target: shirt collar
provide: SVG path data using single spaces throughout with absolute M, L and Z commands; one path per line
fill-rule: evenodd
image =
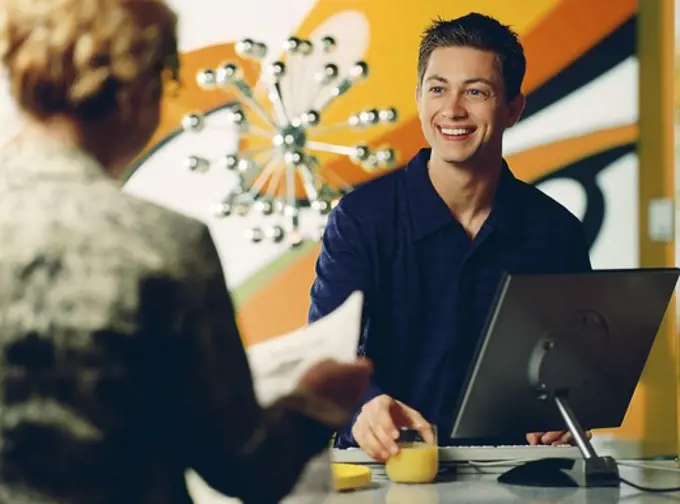
M 427 166 L 430 158 L 431 149 L 421 149 L 411 160 L 407 165 L 405 174 L 406 184 L 406 191 L 409 202 L 409 210 L 414 242 L 453 222 L 453 217 L 448 208 L 436 191 L 430 179 Z
M 492 226 L 495 229 L 506 231 L 516 229 L 517 225 L 521 220 L 521 198 L 518 194 L 520 190 L 521 181 L 516 178 L 510 169 L 505 160 L 503 160 L 503 165 L 499 182 L 494 199 L 492 210 L 485 224 Z
M 431 153 L 431 148 L 420 150 L 411 160 L 406 167 L 406 192 L 409 203 L 409 210 L 413 234 L 413 240 L 417 241 L 447 225 L 455 221 L 448 208 L 436 191 L 430 179 L 427 166 Z M 500 230 L 511 229 L 517 222 L 519 207 L 516 196 L 519 181 L 515 178 L 504 159 L 499 184 L 494 199 L 493 207 L 490 215 L 485 224 Z

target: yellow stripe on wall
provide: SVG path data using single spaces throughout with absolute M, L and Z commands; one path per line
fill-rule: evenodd
M 674 244 L 650 241 L 647 221 L 649 201 L 658 198 L 672 198 L 674 194 L 673 82 L 674 74 L 674 0 L 645 0 L 639 2 L 638 35 L 638 53 L 640 62 L 639 115 L 640 142 L 638 148 L 640 166 L 639 177 L 639 201 L 640 263 L 642 267 L 674 266 Z M 631 409 L 640 415 L 637 427 L 640 431 L 621 432 L 621 434 L 640 438 L 645 455 L 677 454 L 680 449 L 678 434 L 680 426 L 678 419 L 678 351 L 675 310 L 672 305 L 661 328 L 643 375 L 640 390 Z

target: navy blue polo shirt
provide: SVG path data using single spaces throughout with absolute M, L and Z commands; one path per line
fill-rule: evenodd
M 364 291 L 365 301 L 359 351 L 374 362 L 374 376 L 364 402 L 384 392 L 418 410 L 430 422 L 436 425 L 445 443 L 452 425 L 454 412 L 465 377 L 499 283 L 504 273 L 547 273 L 580 272 L 591 268 L 581 223 L 572 213 L 536 188 L 515 178 L 505 162 L 489 216 L 474 239 L 470 239 L 433 187 L 427 171 L 431 149 L 422 149 L 405 167 L 365 183 L 344 197 L 330 215 L 316 267 L 316 278 L 311 290 L 310 322 L 334 311 L 355 289 Z M 337 434 L 337 447 L 355 446 L 350 425 Z

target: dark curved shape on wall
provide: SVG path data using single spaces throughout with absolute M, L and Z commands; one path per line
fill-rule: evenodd
M 566 166 L 540 179 L 533 181 L 535 185 L 543 182 L 565 178 L 575 180 L 583 186 L 586 193 L 586 210 L 582 219 L 588 247 L 591 248 L 602 228 L 605 214 L 607 210 L 603 193 L 597 182 L 597 176 L 608 166 L 628 154 L 636 150 L 636 143 L 631 143 L 612 148 L 587 157 Z
M 637 16 L 632 16 L 597 44 L 584 53 L 570 65 L 527 96 L 527 102 L 521 121 L 530 117 L 534 114 L 555 103 L 596 79 L 630 57 L 636 55 Z

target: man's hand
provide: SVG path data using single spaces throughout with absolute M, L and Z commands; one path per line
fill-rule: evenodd
M 364 405 L 352 428 L 352 434 L 361 449 L 378 462 L 384 462 L 392 455 L 396 455 L 399 450 L 396 440 L 399 436 L 399 428 L 406 427 L 419 430 L 421 435 L 426 442 L 435 442 L 432 428 L 419 412 L 401 402 L 383 394 L 376 397 Z
M 574 445 L 575 441 L 572 435 L 569 431 L 555 431 L 551 432 L 546 432 L 530 433 L 526 435 L 527 442 L 531 445 L 565 445 L 567 444 Z M 589 440 L 592 436 L 591 432 L 586 432 L 588 438 Z

